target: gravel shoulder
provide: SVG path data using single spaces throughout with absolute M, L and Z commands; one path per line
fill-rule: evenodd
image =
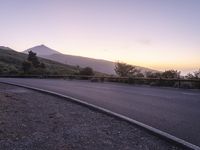
M 107 115 L 68 101 L 64 99 L 44 94 L 35 91 L 4 84 L 0 84 L 0 149 L 5 150 L 108 150 L 182 150 L 182 148 L 165 141 L 137 127 L 119 119 Z

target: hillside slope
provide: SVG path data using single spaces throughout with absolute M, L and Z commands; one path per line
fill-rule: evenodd
M 27 59 L 27 54 L 22 53 L 14 51 L 15 50 L 7 49 L 1 49 L 0 47 L 0 74 L 19 74 L 23 72 L 22 69 L 22 62 Z M 70 74 L 77 72 L 77 71 L 76 67 L 59 63 L 54 61 L 45 59 L 43 58 L 39 58 L 39 61 L 45 64 L 46 68 L 46 73 L 49 74 L 57 74 L 61 75 Z
M 62 63 L 71 65 L 76 66 L 85 67 L 89 66 L 90 67 L 97 71 L 109 74 L 115 74 L 114 67 L 115 67 L 115 63 L 109 61 L 97 59 L 94 59 L 85 57 L 77 56 L 62 54 L 53 54 L 51 55 L 43 55 L 39 56 L 41 57 L 52 60 Z

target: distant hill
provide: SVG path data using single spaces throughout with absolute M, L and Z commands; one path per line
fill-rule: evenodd
M 1 75 L 6 74 L 18 74 L 22 73 L 22 62 L 27 59 L 27 54 L 22 53 L 18 52 L 15 51 L 10 49 L 11 48 L 7 49 L 1 47 L 0 50 L 0 73 Z M 59 75 L 73 74 L 73 73 L 77 72 L 77 68 L 76 67 L 64 64 L 50 60 L 45 59 L 43 58 L 39 58 L 39 61 L 45 64 L 46 68 L 47 74 L 56 75 L 58 74 Z
M 0 46 L 0 49 L 5 50 L 13 50 L 11 48 L 3 46 Z
M 26 53 L 31 50 L 32 51 L 37 53 L 40 57 L 56 61 L 62 63 L 75 66 L 86 67 L 88 66 L 92 68 L 96 71 L 108 74 L 115 74 L 114 67 L 115 69 L 115 63 L 111 61 L 104 60 L 98 59 L 89 58 L 85 57 L 71 55 L 63 54 L 46 46 L 42 45 L 38 46 L 37 46 L 24 51 L 24 53 Z M 136 68 L 141 70 L 142 73 L 144 73 L 147 71 L 158 72 L 158 71 L 144 67 L 136 66 Z
M 41 55 L 41 57 L 52 60 L 57 61 L 62 63 L 71 65 L 75 66 L 86 67 L 88 66 L 92 68 L 97 71 L 109 74 L 115 74 L 114 70 L 115 64 L 115 63 L 109 61 L 96 59 L 89 58 L 85 57 L 77 56 L 62 54 L 53 54 L 51 55 Z

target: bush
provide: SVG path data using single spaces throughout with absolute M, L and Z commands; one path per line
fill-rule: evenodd
M 180 73 L 182 73 L 176 70 L 168 70 L 162 73 L 162 75 L 163 78 L 179 78 L 180 77 Z
M 161 78 L 162 74 L 163 73 L 157 72 L 147 71 L 146 73 L 145 71 L 145 76 L 148 78 Z
M 80 75 L 91 76 L 95 75 L 94 74 L 94 73 L 93 69 L 89 67 L 86 67 L 80 70 Z

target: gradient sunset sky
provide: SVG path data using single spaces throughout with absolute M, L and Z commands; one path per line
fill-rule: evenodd
M 147 67 L 160 70 L 175 69 L 180 70 L 184 73 L 191 72 L 200 68 L 200 0 L 0 0 L 0 45 L 7 46 L 19 51 L 38 45 L 43 44 L 54 49 L 66 54 L 76 55 L 109 60 L 114 61 L 121 61 L 135 65 Z

